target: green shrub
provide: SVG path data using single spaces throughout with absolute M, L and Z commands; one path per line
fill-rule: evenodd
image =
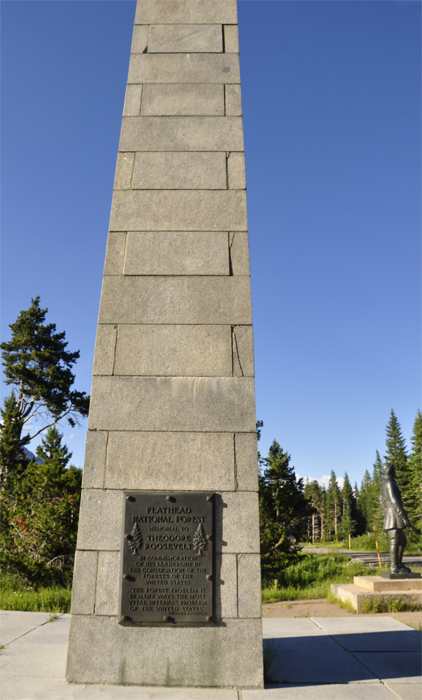
M 71 592 L 71 588 L 62 588 L 57 586 L 47 587 L 37 587 L 27 586 L 20 584 L 17 577 L 5 576 L 0 583 L 0 609 L 22 611 L 35 612 L 70 613 Z

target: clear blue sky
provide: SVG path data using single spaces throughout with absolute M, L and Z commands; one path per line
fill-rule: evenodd
M 394 408 L 408 442 L 420 400 L 420 7 L 419 1 L 361 1 L 239 0 L 239 15 L 256 365 L 257 417 L 265 421 L 260 448 L 265 455 L 274 436 L 289 453 L 298 474 L 318 479 L 333 470 L 341 477 L 346 469 L 352 481 L 360 481 L 366 468 L 371 470 L 376 448 L 383 454 L 390 409 Z M 38 293 L 49 310 L 48 319 L 66 332 L 70 350 L 81 349 L 81 358 L 76 366 L 77 389 L 89 391 L 105 248 L 135 6 L 135 0 L 85 0 L 71 1 L 2 0 L 2 339 L 9 338 L 8 326 Z M 79 429 L 62 428 L 76 465 L 82 466 L 86 424 Z

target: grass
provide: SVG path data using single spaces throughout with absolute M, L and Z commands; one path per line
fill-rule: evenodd
M 281 570 L 277 578 L 270 581 L 264 579 L 262 598 L 263 603 L 267 603 L 286 600 L 326 598 L 330 592 L 330 583 L 352 583 L 355 575 L 375 575 L 379 573 L 379 568 L 368 567 L 361 563 L 352 561 L 347 556 L 336 554 L 328 554 L 322 555 L 302 553 L 298 562 Z
M 351 549 L 357 551 L 364 551 L 376 554 L 376 547 L 374 535 L 372 531 L 371 533 L 351 538 Z M 320 548 L 336 549 L 340 550 L 342 549 L 349 550 L 349 545 L 348 540 L 334 542 L 330 541 L 326 542 L 320 541 L 312 543 L 306 542 L 301 542 L 300 546 Z M 387 535 L 383 532 L 377 534 L 378 544 L 380 553 L 389 553 L 389 540 Z M 414 555 L 422 554 L 421 546 L 409 541 L 406 547 L 405 554 Z
M 392 598 L 377 598 L 367 599 L 363 601 L 362 608 L 362 613 L 375 613 L 398 612 L 409 612 L 420 611 L 421 607 L 419 604 L 404 600 L 400 598 Z
M 71 589 L 56 587 L 33 587 L 20 585 L 13 577 L 4 576 L 0 582 L 0 609 L 5 610 L 27 611 L 34 612 L 48 612 L 57 614 L 50 616 L 50 621 L 56 618 L 58 613 L 70 613 Z

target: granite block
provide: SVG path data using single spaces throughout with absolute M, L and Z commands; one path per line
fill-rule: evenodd
M 247 231 L 243 232 L 234 232 L 229 234 L 229 246 L 231 267 L 233 275 L 246 276 L 250 276 L 249 247 Z
M 130 152 L 118 153 L 115 174 L 114 189 L 129 189 L 131 186 L 134 161 L 135 154 Z
M 217 502 L 217 521 L 216 550 L 224 553 L 236 553 L 259 554 L 260 550 L 259 533 L 259 524 L 258 494 L 247 492 L 223 492 L 221 496 L 221 500 Z M 219 509 L 223 517 L 218 514 Z M 243 379 L 243 382 L 249 380 Z
M 113 373 L 115 353 L 117 333 L 117 326 L 113 325 L 98 325 L 95 348 L 93 370 L 93 375 L 112 375 Z
M 260 620 L 228 620 L 225 625 L 206 628 L 169 628 L 147 627 L 139 628 L 119 626 L 115 618 L 80 616 L 75 616 L 71 619 L 67 673 L 67 681 L 82 683 L 139 684 L 172 687 L 202 686 L 209 687 L 263 687 L 262 648 L 262 633 Z
M 171 489 L 176 491 L 193 490 L 215 491 L 223 488 L 229 490 L 233 488 L 234 474 L 233 436 L 228 433 L 144 432 L 123 432 L 110 432 L 105 483 L 107 489 L 123 489 L 164 490 L 169 487 L 169 473 L 172 475 Z
M 229 432 L 252 431 L 255 426 L 254 393 L 254 383 L 252 378 L 224 377 L 220 378 L 150 377 L 94 377 L 89 422 L 89 429 L 105 430 L 199 432 Z M 80 544 L 79 548 L 91 548 Z M 249 523 L 246 529 L 250 529 Z
M 252 326 L 242 326 L 234 326 L 232 331 L 233 335 L 233 376 L 254 376 L 254 359 Z
M 114 375 L 143 376 L 186 376 L 195 377 L 232 376 L 232 353 L 230 331 L 230 326 L 194 325 L 119 325 Z M 99 326 L 99 328 L 109 328 L 109 326 Z
M 215 24 L 160 24 L 151 26 L 148 45 L 148 53 L 205 53 L 222 52 L 222 29 L 221 25 Z
M 115 551 L 120 550 L 123 495 L 121 491 L 93 489 L 83 489 L 82 493 L 78 533 L 77 549 L 84 550 L 104 550 Z
M 185 117 L 127 117 L 123 117 L 120 145 L 120 151 L 155 151 L 243 151 L 243 132 L 242 119 L 238 117 Z
M 246 277 L 209 277 L 205 276 L 189 277 L 111 277 L 104 278 L 100 309 L 100 323 L 177 324 L 214 324 L 247 325 L 251 323 L 251 309 L 250 280 Z
M 237 557 L 238 571 L 238 613 L 240 618 L 261 618 L 262 612 L 261 587 L 261 560 L 259 554 L 241 554 Z
M 235 152 L 231 152 L 227 159 L 228 177 L 229 189 L 246 189 L 245 160 L 243 153 Z
M 119 231 L 244 231 L 247 227 L 245 191 L 237 190 L 213 191 L 188 191 L 166 190 L 156 191 L 134 190 L 117 190 L 114 192 L 110 222 L 110 230 Z
M 219 190 L 226 189 L 226 159 L 224 153 L 189 153 L 172 152 L 168 153 L 137 153 L 133 177 L 133 189 L 155 190 L 207 190 L 214 189 Z
M 235 458 L 237 481 L 239 491 L 258 491 L 258 486 L 257 439 L 256 432 L 250 433 L 239 433 L 235 435 Z
M 229 254 L 227 233 L 223 232 L 130 232 L 127 239 L 127 251 L 124 270 L 124 275 L 229 275 Z
M 225 53 L 239 53 L 238 25 L 234 24 L 235 25 L 224 25 L 224 47 Z
M 217 578 L 216 585 L 216 616 L 218 620 L 235 619 L 238 617 L 237 608 L 237 559 L 235 554 L 220 554 L 216 556 L 216 574 Z
M 239 59 L 237 54 L 141 54 L 137 53 L 131 55 L 128 78 L 128 84 L 165 83 L 216 83 L 223 84 L 227 83 L 236 84 L 240 83 Z
M 237 5 L 236 0 L 158 0 L 143 0 L 143 2 L 137 4 L 135 19 L 135 24 L 202 24 L 233 24 L 237 23 Z
M 74 576 L 74 581 L 72 589 L 71 614 L 92 615 L 94 611 L 95 595 L 95 587 L 97 571 L 97 560 L 98 556 L 97 552 L 91 551 L 77 551 L 75 555 Z
M 148 45 L 148 39 L 149 27 L 147 23 L 143 25 L 135 24 L 133 34 L 132 40 L 131 53 L 143 53 Z
M 225 112 L 227 116 L 242 116 L 241 85 L 233 84 L 225 84 L 225 96 L 226 112 Z
M 123 275 L 123 266 L 126 242 L 126 232 L 109 232 L 108 236 L 104 271 L 104 275 Z
M 120 575 L 120 552 L 99 551 L 98 567 L 95 606 L 95 615 L 107 615 L 116 616 L 118 612 L 119 581 Z
M 128 85 L 126 89 L 125 99 L 124 103 L 123 116 L 138 116 L 140 113 L 142 94 L 142 85 Z
M 103 488 L 105 466 L 106 462 L 107 442 L 107 432 L 88 431 L 86 436 L 85 453 L 83 473 L 82 484 L 82 488 Z
M 141 116 L 224 116 L 224 86 L 215 84 L 198 85 L 194 84 L 146 84 L 144 88 Z

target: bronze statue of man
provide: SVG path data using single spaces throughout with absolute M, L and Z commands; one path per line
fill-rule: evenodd
M 394 466 L 390 463 L 386 462 L 382 466 L 384 477 L 380 487 L 380 501 L 384 520 L 382 528 L 388 532 L 390 540 L 390 570 L 392 574 L 404 574 L 411 573 L 410 569 L 402 565 L 402 560 L 405 547 L 407 543 L 407 539 L 404 532 L 404 528 L 412 526 L 402 503 L 399 487 L 394 479 L 395 475 L 395 471 Z

